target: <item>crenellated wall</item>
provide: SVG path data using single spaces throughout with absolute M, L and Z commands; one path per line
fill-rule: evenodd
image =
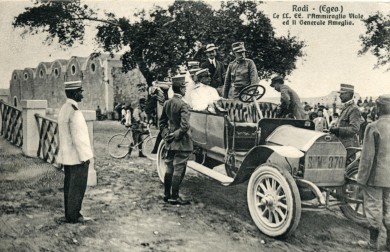
M 68 64 L 68 60 L 61 59 L 54 61 L 52 64 L 52 70 L 50 74 L 49 76 L 48 74 L 48 88 L 47 93 L 48 97 L 47 102 L 48 100 L 48 107 L 51 108 L 57 109 L 58 108 L 64 103 L 66 99 L 64 86 L 64 82 L 67 64 Z
M 50 98 L 50 93 L 46 91 L 50 88 L 49 87 L 48 77 L 51 73 L 52 62 L 41 62 L 36 69 L 36 75 L 35 80 L 33 84 L 34 96 L 34 100 L 46 100 Z
M 95 110 L 99 106 L 104 111 L 113 111 L 115 103 L 130 104 L 138 101 L 139 97 L 145 97 L 146 93 L 140 91 L 137 85 L 147 83 L 139 69 L 134 69 L 126 74 L 122 72 L 122 66 L 120 56 L 116 54 L 113 59 L 107 55 L 93 56 L 88 57 L 81 57 L 73 56 L 69 59 L 59 59 L 52 62 L 40 62 L 36 68 L 26 68 L 23 70 L 15 70 L 12 72 L 9 89 L 9 104 L 20 107 L 20 100 L 47 100 L 48 108 L 52 109 L 56 112 L 62 105 L 66 99 L 64 87 L 64 81 L 82 81 L 84 99 L 80 104 L 80 109 Z
M 36 69 L 34 68 L 25 68 L 22 73 L 21 86 L 20 84 L 21 90 L 21 100 L 33 100 L 34 98 L 34 93 L 35 93 L 33 88 L 36 75 Z
M 81 107 L 86 106 L 90 107 L 90 109 L 96 109 L 98 105 L 101 108 L 105 108 L 105 85 L 103 77 L 104 77 L 102 62 L 99 57 L 90 57 L 87 61 L 85 66 L 83 84 L 83 90 L 93 90 L 93 92 L 83 92 L 84 98 L 82 102 Z
M 9 100 L 11 105 L 15 106 L 20 108 L 21 92 L 21 86 L 22 76 L 23 70 L 14 70 L 12 73 L 10 83 L 9 91 L 10 95 Z

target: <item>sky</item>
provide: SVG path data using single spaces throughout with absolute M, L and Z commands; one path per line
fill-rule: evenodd
M 297 67 L 287 79 L 286 83 L 296 91 L 302 97 L 315 97 L 328 95 L 331 91 L 338 90 L 341 82 L 355 85 L 355 91 L 362 96 L 377 96 L 385 93 L 390 94 L 390 71 L 386 71 L 386 67 L 374 69 L 376 58 L 369 53 L 358 57 L 358 52 L 361 47 L 359 35 L 365 33 L 365 27 L 359 19 L 349 19 L 349 13 L 361 14 L 365 17 L 379 10 L 390 12 L 390 3 L 382 1 L 359 2 L 315 1 L 266 1 L 258 7 L 269 17 L 274 28 L 277 36 L 295 36 L 306 43 L 304 50 L 306 56 L 297 61 Z M 46 35 L 31 35 L 27 34 L 21 39 L 21 29 L 13 30 L 11 23 L 16 15 L 23 12 L 24 8 L 32 5 L 31 1 L 22 0 L 14 1 L 8 1 L 0 0 L 0 55 L 2 59 L 0 63 L 0 88 L 8 88 L 13 69 L 23 69 L 27 67 L 36 68 L 40 62 L 51 62 L 57 59 L 68 59 L 72 56 L 88 56 L 96 46 L 92 40 L 94 33 L 88 32 L 84 44 L 65 50 L 54 44 L 50 46 L 42 43 Z M 136 9 L 150 9 L 155 4 L 162 6 L 168 6 L 174 0 L 147 1 L 101 0 L 99 1 L 85 1 L 90 7 L 108 10 L 119 16 L 131 17 Z M 343 26 L 335 25 L 305 25 L 299 24 L 300 19 L 307 21 L 307 13 L 324 14 L 327 9 L 333 15 L 343 14 L 347 15 L 346 21 L 352 21 L 354 25 Z M 266 97 L 275 97 L 280 95 L 269 86 L 269 81 L 264 80 L 260 83 L 267 88 Z M 282 18 L 285 13 L 292 17 L 288 26 L 282 23 L 287 20 Z M 221 4 L 216 1 L 206 1 L 216 9 Z M 292 11 L 295 5 L 295 10 L 306 5 L 309 11 Z M 305 18 L 299 19 L 293 16 L 300 13 Z M 293 19 L 297 21 L 298 25 L 290 25 Z

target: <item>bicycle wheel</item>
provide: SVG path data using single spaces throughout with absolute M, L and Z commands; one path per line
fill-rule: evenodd
M 112 136 L 108 143 L 108 151 L 111 156 L 115 158 L 121 158 L 125 157 L 128 153 L 129 151 L 130 145 L 132 142 L 128 137 L 122 134 L 119 134 Z
M 143 140 L 142 147 L 142 152 L 145 156 L 151 160 L 156 160 L 157 158 L 157 154 L 152 154 L 152 149 L 153 151 L 156 141 L 156 137 L 155 136 L 151 137 L 148 135 L 142 135 L 142 142 Z

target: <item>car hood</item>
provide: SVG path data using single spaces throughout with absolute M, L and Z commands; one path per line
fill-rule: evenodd
M 282 125 L 274 130 L 268 137 L 266 140 L 266 144 L 273 145 L 292 146 L 302 151 L 306 152 L 316 141 L 318 139 L 323 136 L 327 135 L 327 133 L 299 128 L 289 125 Z

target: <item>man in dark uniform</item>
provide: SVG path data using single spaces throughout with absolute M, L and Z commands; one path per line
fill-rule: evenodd
M 287 85 L 284 84 L 284 80 L 282 76 L 277 76 L 272 78 L 270 86 L 272 87 L 277 91 L 281 93 L 281 103 L 280 112 L 278 116 L 280 118 L 288 118 L 303 119 L 307 119 L 308 117 L 303 107 L 299 97 L 296 92 Z
M 212 44 L 208 44 L 205 51 L 208 58 L 208 59 L 201 64 L 201 69 L 206 68 L 209 70 L 211 77 L 210 86 L 216 89 L 219 95 L 222 95 L 223 88 L 224 82 L 225 68 L 223 64 L 217 60 L 216 59 L 216 50 L 219 48 Z
M 189 156 L 193 150 L 193 145 L 191 136 L 189 123 L 190 115 L 187 104 L 182 99 L 185 94 L 186 90 L 185 76 L 172 77 L 172 87 L 174 94 L 172 98 L 164 103 L 163 109 L 159 125 L 162 136 L 165 140 L 166 144 L 167 154 L 165 161 L 167 168 L 164 178 L 164 201 L 173 204 L 185 205 L 191 203 L 190 202 L 179 197 L 179 191 L 180 185 L 184 177 Z
M 237 98 L 241 90 L 247 86 L 251 85 L 255 85 L 259 84 L 258 74 L 256 66 L 253 60 L 245 58 L 245 53 L 246 51 L 243 42 L 237 42 L 232 44 L 232 49 L 236 59 L 230 63 L 227 69 L 224 86 L 223 93 L 223 98 Z
M 122 111 L 121 113 L 122 109 L 122 105 L 123 104 L 119 103 L 118 104 L 114 106 L 114 110 L 117 111 L 118 115 L 118 121 L 121 121 L 122 119 Z
M 330 132 L 336 135 L 341 141 L 345 147 L 355 147 L 359 146 L 358 133 L 359 135 L 360 125 L 362 122 L 362 118 L 361 113 L 357 105 L 354 104 L 353 95 L 354 97 L 354 86 L 347 84 L 341 84 L 340 91 L 339 90 L 341 102 L 345 104 L 342 110 L 338 121 L 336 126 L 330 128 Z
M 147 117 L 145 112 L 146 100 L 145 98 L 141 98 L 140 97 L 138 106 L 136 107 L 132 113 L 132 121 L 133 139 L 135 144 L 137 144 L 142 141 L 141 136 L 144 130 L 146 123 L 146 117 Z M 142 152 L 142 143 L 138 146 L 139 152 L 139 157 L 146 157 Z
M 377 249 L 379 232 L 383 221 L 387 233 L 386 246 L 388 251 L 390 251 L 390 182 L 389 184 L 390 173 L 390 95 L 382 95 L 377 99 L 376 103 L 378 110 L 379 119 L 367 125 L 365 132 L 361 157 L 357 178 L 357 182 L 364 186 L 363 194 L 364 198 L 364 207 L 367 219 L 369 223 L 370 239 L 369 246 L 374 249 Z

